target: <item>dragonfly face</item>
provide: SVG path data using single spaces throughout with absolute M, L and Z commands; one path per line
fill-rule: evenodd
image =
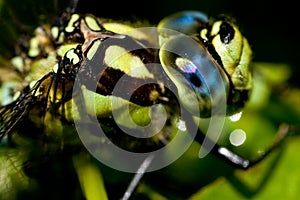
M 22 75 L 24 80 L 21 85 L 27 85 L 18 96 L 8 98 L 15 99 L 0 108 L 0 138 L 11 137 L 13 132 L 34 138 L 37 130 L 43 149 L 51 139 L 55 143 L 65 137 L 65 126 L 72 126 L 75 120 L 87 121 L 80 113 L 80 104 L 87 108 L 87 115 L 95 114 L 99 123 L 113 142 L 128 150 L 139 152 L 145 152 L 159 148 L 167 143 L 172 137 L 173 129 L 178 129 L 177 122 L 181 120 L 180 106 L 182 105 L 190 114 L 199 117 L 208 117 L 219 114 L 230 115 L 242 109 L 248 98 L 248 94 L 251 89 L 251 50 L 247 41 L 232 21 L 226 18 L 222 18 L 211 21 L 203 13 L 187 11 L 170 16 L 162 20 L 152 32 L 146 32 L 133 26 L 95 17 L 91 15 L 84 15 L 69 13 L 65 13 L 56 21 L 52 27 L 47 26 L 37 29 L 36 35 L 30 40 L 28 48 L 23 57 L 14 58 L 12 63 Z M 137 124 L 145 126 L 151 122 L 151 106 L 159 104 L 163 106 L 167 112 L 166 126 L 161 129 L 158 134 L 148 138 L 146 131 L 138 131 L 141 137 L 137 139 L 131 136 L 124 136 L 124 129 L 117 127 L 120 125 L 130 131 L 137 127 L 129 125 L 127 119 L 122 118 L 122 109 L 127 108 Z M 27 130 L 20 130 L 29 124 L 36 126 L 34 133 L 28 134 Z M 113 118 L 114 110 L 120 110 L 119 117 Z M 74 90 L 75 85 L 80 84 L 81 91 Z M 119 103 L 113 107 L 111 103 L 117 99 Z M 59 149 L 68 142 L 64 141 L 59 144 Z M 95 104 L 89 105 L 90 99 L 94 99 Z
M 237 28 L 231 19 L 225 18 L 216 19 L 215 21 L 209 21 L 206 16 L 199 12 L 189 11 L 190 12 L 177 13 L 170 16 L 161 21 L 159 25 L 160 28 L 167 28 L 161 32 L 160 41 L 161 45 L 160 58 L 161 62 L 168 74 L 177 85 L 181 98 L 195 91 L 199 101 L 199 108 L 203 117 L 210 117 L 212 107 L 218 105 L 221 101 L 221 97 L 213 93 L 221 94 L 225 89 L 227 101 L 227 114 L 231 114 L 242 108 L 245 102 L 248 98 L 248 93 L 252 86 L 250 65 L 251 61 L 251 49 L 246 39 Z M 176 49 L 184 54 L 188 54 L 188 59 L 183 59 L 169 52 Z M 174 78 L 174 73 L 179 73 L 186 77 L 184 81 L 178 81 L 176 75 Z M 179 34 L 183 33 L 193 38 L 198 43 L 194 43 Z M 168 65 L 175 69 L 172 73 L 167 68 Z M 182 103 L 189 105 L 189 101 L 183 99 Z M 169 29 L 178 31 L 179 33 L 170 32 Z M 191 111 L 196 105 L 190 105 Z M 224 87 L 217 87 L 222 83 Z M 194 91 L 188 90 L 190 86 Z M 214 98 L 214 104 L 210 99 Z M 164 51 L 165 47 L 169 51 Z
M 241 109 L 248 98 L 248 93 L 251 88 L 251 72 L 250 68 L 251 50 L 247 41 L 237 28 L 235 24 L 225 17 L 210 22 L 204 14 L 192 11 L 175 14 L 164 19 L 159 23 L 157 38 L 152 38 L 141 31 L 137 31 L 130 35 L 134 27 L 94 17 L 90 15 L 66 14 L 58 19 L 51 28 L 39 28 L 35 37 L 31 39 L 30 45 L 24 63 L 30 63 L 25 66 L 21 66 L 21 70 L 28 70 L 25 80 L 29 83 L 39 76 L 37 83 L 30 91 L 24 90 L 17 100 L 2 108 L 2 127 L 1 131 L 2 137 L 8 133 L 29 110 L 28 106 L 45 100 L 45 110 L 67 110 L 55 104 L 65 105 L 70 99 L 63 96 L 69 93 L 77 74 L 81 74 L 81 82 L 86 88 L 96 92 L 101 95 L 118 96 L 122 97 L 130 92 L 131 88 L 137 88 L 131 96 L 130 101 L 141 106 L 148 106 L 165 101 L 169 101 L 166 86 L 175 85 L 180 101 L 193 115 L 196 107 L 203 117 L 209 117 L 219 111 L 212 113 L 212 107 L 216 107 L 225 98 L 228 115 Z M 37 68 L 49 68 L 50 73 L 44 78 L 36 72 L 42 70 Z M 119 92 L 113 91 L 115 85 L 120 81 L 123 76 L 127 77 L 126 82 L 120 84 Z M 160 63 L 163 69 L 148 68 L 147 63 Z M 197 98 L 196 103 L 189 100 L 189 94 L 195 94 Z M 14 115 L 12 110 L 6 108 L 16 108 L 18 104 L 26 104 L 14 111 L 19 114 Z M 158 42 L 158 49 L 148 48 L 149 44 Z M 17 117 L 17 122 L 12 123 L 8 114 Z M 53 57 L 62 57 L 58 64 L 53 63 Z M 90 80 L 96 80 L 97 86 L 89 85 Z M 29 99 L 24 100 L 23 96 L 29 96 Z M 47 59 L 46 64 L 42 64 L 45 60 L 45 54 Z M 140 87 L 145 82 L 152 82 Z M 133 71 L 137 71 L 134 75 Z

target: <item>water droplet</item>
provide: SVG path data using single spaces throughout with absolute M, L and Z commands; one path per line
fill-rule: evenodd
M 184 121 L 180 119 L 179 119 L 176 125 L 178 129 L 182 131 L 186 131 L 187 130 L 185 121 Z
M 235 129 L 235 130 L 231 132 L 229 139 L 231 144 L 235 146 L 239 146 L 243 144 L 245 142 L 246 138 L 246 134 L 244 130 L 240 129 Z
M 229 117 L 230 120 L 234 122 L 238 121 L 241 117 L 242 116 L 242 112 L 240 112 L 235 114 L 234 114 Z

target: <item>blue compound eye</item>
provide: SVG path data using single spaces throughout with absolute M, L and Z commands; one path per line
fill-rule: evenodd
M 179 32 L 185 34 L 190 35 L 196 33 L 200 30 L 205 27 L 208 22 L 208 20 L 207 16 L 203 13 L 196 11 L 187 11 L 185 12 L 179 12 L 169 16 L 165 18 L 159 23 L 158 28 L 162 28 L 171 29 Z
M 161 51 L 160 56 L 161 62 L 167 72 L 168 66 L 172 66 L 173 69 L 185 77 L 184 80 L 180 78 L 182 85 L 177 81 L 177 87 L 184 87 L 177 89 L 184 95 L 187 90 L 183 85 L 192 87 L 196 93 L 199 100 L 199 104 L 206 104 L 204 105 L 199 105 L 200 111 L 208 116 L 211 109 L 212 103 L 208 100 L 214 92 L 222 89 L 216 89 L 217 81 L 216 73 L 222 76 L 223 84 L 226 88 L 227 104 L 227 108 L 228 114 L 232 114 L 244 106 L 245 101 L 248 99 L 248 94 L 252 87 L 252 76 L 250 67 L 252 56 L 252 52 L 247 40 L 241 33 L 236 25 L 229 18 L 224 18 L 214 21 L 209 21 L 205 15 L 200 12 L 189 11 L 187 12 L 180 12 L 172 15 L 162 20 L 159 24 L 159 42 L 162 48 L 166 48 L 169 52 Z M 172 51 L 182 52 L 182 56 L 170 56 Z M 193 42 L 182 38 L 183 34 Z M 168 72 L 169 76 L 174 76 L 174 73 Z M 217 95 L 216 102 L 219 102 Z M 168 60 L 164 57 L 169 57 Z
M 160 36 L 159 37 L 159 42 L 161 46 L 165 41 L 166 41 L 173 35 L 179 33 L 191 36 L 199 34 L 200 30 L 201 30 L 207 26 L 208 22 L 209 22 L 207 17 L 204 13 L 196 11 L 187 11 L 183 12 L 179 12 L 169 16 L 160 21 L 158 25 L 159 32 Z
M 190 112 L 194 113 L 200 111 L 201 117 L 207 117 L 211 116 L 212 108 L 213 106 L 218 107 L 221 102 L 225 103 L 224 99 L 228 93 L 229 83 L 227 76 L 223 69 L 219 66 L 207 51 L 205 47 L 191 38 L 185 35 L 177 35 L 164 43 L 160 50 L 159 56 L 165 71 L 177 87 L 179 96 L 181 102 Z M 193 94 L 197 97 L 197 101 L 191 100 Z
M 195 65 L 190 61 L 186 59 L 182 58 L 177 58 L 176 61 L 176 66 L 178 66 L 178 68 L 182 73 L 186 79 L 187 79 L 190 84 L 191 85 L 195 88 L 199 88 L 203 85 L 202 81 L 203 82 L 200 77 L 201 77 L 201 75 L 199 71 Z

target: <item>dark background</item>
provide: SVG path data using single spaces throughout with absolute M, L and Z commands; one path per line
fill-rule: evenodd
M 291 83 L 299 87 L 300 83 L 298 76 L 300 74 L 299 57 L 300 37 L 299 24 L 299 10 L 296 1 L 290 0 L 281 1 L 261 0 L 242 1 L 240 0 L 168 0 L 161 1 L 157 0 L 145 1 L 107 1 L 99 2 L 100 6 L 89 6 L 97 0 L 84 0 L 79 3 L 79 9 L 85 12 L 92 12 L 100 16 L 125 19 L 134 17 L 147 19 L 152 23 L 156 24 L 165 16 L 177 11 L 186 10 L 196 10 L 201 11 L 213 17 L 223 13 L 233 16 L 237 21 L 242 31 L 249 41 L 253 49 L 254 55 L 254 61 L 264 62 L 281 63 L 281 62 L 289 64 L 294 72 L 291 78 Z
M 300 71 L 298 62 L 299 58 L 299 30 L 297 30 L 299 26 L 299 10 L 297 10 L 296 1 L 288 0 L 283 1 L 259 0 L 246 1 L 234 0 L 180 0 L 176 1 L 168 0 L 161 1 L 157 0 L 139 1 L 119 1 L 113 0 L 109 1 L 89 0 L 79 0 L 77 12 L 91 13 L 101 17 L 120 19 L 147 19 L 150 23 L 157 24 L 163 17 L 177 11 L 186 10 L 196 10 L 201 11 L 212 17 L 222 13 L 228 14 L 236 18 L 241 30 L 248 39 L 253 49 L 254 55 L 254 61 L 278 63 L 288 63 L 295 72 L 292 78 L 294 84 L 299 84 L 297 75 Z M 12 45 L 18 37 L 18 34 L 30 31 L 39 23 L 50 21 L 69 4 L 69 1 L 38 0 L 2 0 L 0 8 L 0 35 L 1 41 L 0 52 L 2 56 L 10 56 L 12 52 Z M 12 23 L 15 27 L 11 27 Z
M 160 1 L 156 0 L 148 1 L 105 1 L 102 6 L 99 0 L 99 6 L 89 6 L 96 0 L 84 0 L 79 3 L 79 10 L 85 12 L 92 12 L 104 17 L 121 18 L 139 17 L 146 19 L 155 24 L 163 17 L 177 11 L 189 9 L 198 10 L 204 12 L 210 16 L 215 16 L 221 13 L 229 14 L 236 18 L 242 30 L 249 40 L 255 53 L 255 60 L 259 61 L 274 62 L 287 62 L 297 64 L 298 60 L 298 56 L 297 44 L 299 44 L 299 31 L 295 29 L 299 26 L 298 18 L 299 19 L 297 8 L 295 1 L 289 0 L 282 1 L 260 0 L 245 1 L 231 0 L 192 0 L 176 1 L 168 0 Z

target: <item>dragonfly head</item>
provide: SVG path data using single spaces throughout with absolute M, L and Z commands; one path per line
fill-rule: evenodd
M 245 104 L 249 97 L 249 93 L 252 87 L 252 78 L 251 67 L 252 53 L 251 48 L 247 40 L 239 30 L 236 24 L 231 18 L 225 17 L 221 17 L 213 21 L 209 21 L 204 14 L 198 12 L 190 11 L 177 13 L 162 20 L 158 26 L 160 35 L 159 41 L 161 46 L 160 53 L 160 59 L 164 69 L 178 88 L 178 94 L 182 104 L 192 113 L 196 110 L 200 111 L 202 117 L 209 117 L 215 114 L 219 114 L 220 104 L 224 104 L 225 99 L 226 114 L 230 115 L 240 110 Z M 194 93 L 198 102 L 198 106 L 190 100 L 191 93 Z

